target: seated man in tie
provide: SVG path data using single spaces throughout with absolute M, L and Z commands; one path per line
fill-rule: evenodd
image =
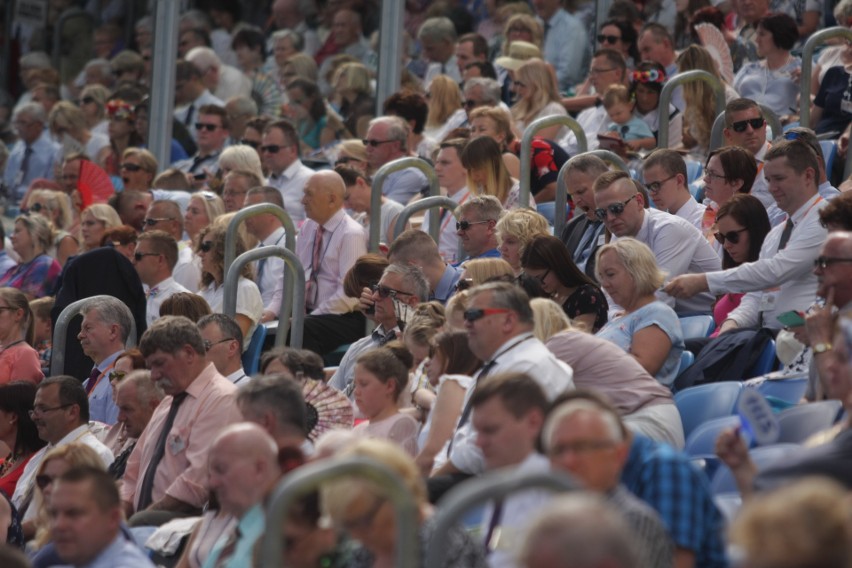
M 236 387 L 218 372 L 213 364 L 208 362 L 202 336 L 194 323 L 183 316 L 164 316 L 153 324 L 142 337 L 140 347 L 153 381 L 161 387 L 167 396 L 157 408 L 129 458 L 121 490 L 121 497 L 126 514 L 133 526 L 158 525 L 174 518 L 197 514 L 208 499 L 208 452 L 213 439 L 224 427 L 241 419 L 235 400 Z
M 819 211 L 829 203 L 818 194 L 819 174 L 818 159 L 811 147 L 798 139 L 781 142 L 771 147 L 765 155 L 764 173 L 771 193 L 780 209 L 788 215 L 787 221 L 774 227 L 765 238 L 757 261 L 722 271 L 684 275 L 673 279 L 664 289 L 668 294 L 680 298 L 688 298 L 707 291 L 719 295 L 731 292 L 746 293 L 738 307 L 730 313 L 720 327 L 722 333 L 737 327 L 766 327 L 777 330 L 783 327 L 777 316 L 791 310 L 806 311 L 815 299 L 819 280 L 813 272 L 814 263 L 827 236 L 827 230 L 820 222 Z
M 128 459 L 139 438 L 165 395 L 160 387 L 151 380 L 150 372 L 143 370 L 137 370 L 118 380 L 115 390 L 115 396 L 116 404 L 119 410 L 117 427 L 123 425 L 126 438 L 120 450 L 116 450 L 115 461 L 109 466 L 109 473 L 116 479 L 122 479 Z
M 260 321 L 264 323 L 278 319 L 283 295 L 285 261 L 278 256 L 271 256 L 257 261 L 256 268 L 256 281 L 262 297 L 264 308 Z M 274 246 L 285 246 L 285 231 L 279 218 L 271 214 L 264 214 L 247 218 L 245 222 L 247 231 L 259 241 L 257 247 Z M 261 204 L 273 204 L 285 210 L 283 199 L 280 192 L 276 188 L 269 186 L 251 187 L 246 194 L 244 203 L 245 207 Z
M 349 216 L 343 208 L 345 185 L 340 175 L 333 171 L 323 171 L 313 174 L 305 186 L 302 200 L 307 218 L 300 230 L 296 246 L 296 253 L 305 269 L 306 285 L 306 309 L 313 315 L 344 313 L 350 311 L 354 300 L 346 297 L 343 287 L 343 277 L 359 257 L 366 253 L 366 239 L 363 227 Z
M 206 349 L 206 355 L 208 362 L 213 363 L 217 371 L 236 386 L 250 381 L 242 366 L 242 354 L 243 336 L 240 327 L 232 317 L 219 313 L 215 313 L 202 317 L 197 324 Z
M 193 187 L 200 188 L 206 180 L 218 171 L 218 159 L 221 152 L 224 148 L 229 135 L 229 126 L 228 117 L 224 107 L 211 104 L 202 106 L 198 111 L 198 121 L 192 126 L 197 132 L 197 140 L 198 150 L 195 155 L 185 160 L 175 163 L 174 167 L 186 173 Z
M 91 419 L 111 425 L 117 423 L 118 409 L 113 399 L 109 376 L 116 360 L 125 350 L 125 345 L 130 334 L 133 323 L 133 317 L 128 308 L 118 299 L 111 297 L 97 297 L 89 300 L 82 310 L 83 319 L 78 337 L 84 354 L 93 360 L 95 364 L 88 378 L 83 384 L 89 399 L 89 413 Z
M 578 268 L 591 278 L 596 280 L 595 269 L 596 251 L 605 239 L 604 223 L 596 216 L 593 186 L 596 178 L 610 170 L 605 162 L 596 156 L 590 155 L 578 155 L 568 160 L 564 177 L 568 193 L 574 203 L 575 213 L 573 217 L 564 228 L 561 237 Z
M 54 179 L 54 161 L 57 155 L 58 145 L 51 140 L 50 133 L 46 127 L 47 117 L 43 106 L 34 102 L 22 105 L 14 111 L 11 123 L 19 138 L 10 151 L 3 174 L 3 181 L 9 200 L 13 203 L 18 203 L 24 195 L 32 181 L 38 178 Z
M 178 245 L 173 236 L 163 231 L 155 230 L 141 233 L 137 239 L 137 244 L 133 259 L 133 264 L 140 279 L 148 288 L 146 295 L 146 319 L 148 326 L 154 323 L 159 317 L 161 305 L 166 299 L 179 292 L 190 292 L 173 278 L 173 271 L 178 261 Z

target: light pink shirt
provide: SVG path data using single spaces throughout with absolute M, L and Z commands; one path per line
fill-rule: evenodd
M 200 508 L 208 500 L 208 477 L 207 473 L 209 449 L 214 438 L 224 427 L 242 420 L 235 401 L 236 387 L 218 372 L 211 362 L 186 389 L 188 396 L 178 410 L 171 432 L 166 441 L 166 450 L 155 475 L 152 497 L 155 503 L 166 495 Z M 152 458 L 163 426 L 166 420 L 173 398 L 168 395 L 156 409 L 148 425 L 142 433 L 134 450 L 129 457 L 121 490 L 122 500 L 136 505 L 147 465 Z

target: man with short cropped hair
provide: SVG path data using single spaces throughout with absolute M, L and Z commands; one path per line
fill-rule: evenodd
M 125 442 L 118 447 L 113 445 L 115 460 L 109 467 L 109 473 L 116 479 L 123 478 L 128 459 L 142 433 L 149 423 L 154 412 L 165 396 L 162 390 L 151 379 L 150 372 L 143 370 L 136 370 L 117 380 L 115 400 L 119 411 L 117 429 L 119 424 L 124 426 L 123 432 L 126 437 Z
M 575 213 L 563 230 L 561 237 L 578 268 L 591 278 L 596 281 L 595 267 L 597 250 L 605 241 L 604 223 L 595 214 L 594 187 L 595 180 L 601 175 L 609 171 L 607 164 L 597 156 L 589 155 L 578 155 L 571 158 L 567 163 L 564 177 L 568 195 L 574 203 Z
M 423 81 L 424 88 L 427 92 L 431 83 L 437 75 L 446 75 L 458 83 L 462 82 L 461 70 L 456 57 L 456 49 L 457 32 L 452 20 L 446 17 L 434 17 L 426 19 L 419 29 L 417 36 L 422 48 L 422 55 L 429 63 Z
M 435 171 L 442 188 L 446 191 L 446 196 L 459 204 L 464 203 L 471 196 L 467 183 L 467 172 L 462 163 L 460 157 L 466 141 L 462 139 L 452 139 L 441 143 L 439 151 L 435 159 Z M 439 225 L 440 229 L 438 244 L 440 254 L 448 263 L 456 263 L 459 259 L 459 238 L 455 224 L 455 216 L 447 209 L 442 208 L 437 211 L 433 209 L 427 210 L 424 215 L 421 227 L 428 232 L 432 215 L 438 214 L 440 218 Z
M 224 102 L 210 93 L 202 81 L 202 75 L 198 67 L 189 61 L 178 60 L 176 64 L 175 105 L 174 117 L 186 127 L 194 141 L 198 142 L 198 132 L 193 126 L 198 118 L 198 112 L 202 106 L 209 105 L 224 107 Z
M 400 158 L 409 157 L 411 150 L 408 146 L 409 136 L 409 128 L 404 120 L 395 116 L 383 116 L 371 120 L 364 141 L 369 166 L 373 171 L 377 171 L 386 164 Z M 381 192 L 388 198 L 405 205 L 416 195 L 429 185 L 425 176 L 418 168 L 406 168 L 392 173 L 386 177 Z
M 300 161 L 299 137 L 292 123 L 287 120 L 279 120 L 266 126 L 263 133 L 262 144 L 259 149 L 261 160 L 265 170 L 269 172 L 268 184 L 278 189 L 281 193 L 285 209 L 295 224 L 301 223 L 305 218 L 305 209 L 301 202 L 305 185 L 314 172 Z
M 173 236 L 163 231 L 153 230 L 142 233 L 138 238 L 133 263 L 142 283 L 148 287 L 146 294 L 146 320 L 149 327 L 160 317 L 160 307 L 166 299 L 177 293 L 189 291 L 174 279 L 173 272 L 178 260 L 178 245 Z
M 179 204 L 169 200 L 157 200 L 150 205 L 143 221 L 145 231 L 160 230 L 172 236 L 178 244 L 178 260 L 173 269 L 172 274 L 176 282 L 191 292 L 195 292 L 199 290 L 201 276 L 200 267 L 195 264 L 192 248 L 183 238 L 183 217 Z
M 226 144 L 229 134 L 229 124 L 227 114 L 223 105 L 204 105 L 198 108 L 198 118 L 191 128 L 195 133 L 195 137 L 198 147 L 197 153 L 188 159 L 175 163 L 174 167 L 186 173 L 192 177 L 194 185 L 199 186 L 199 182 L 203 181 L 215 174 L 219 170 L 218 161 L 220 155 Z
M 689 191 L 686 163 L 680 154 L 672 150 L 662 148 L 656 150 L 646 157 L 643 164 L 643 179 L 656 208 L 670 213 L 684 219 L 701 231 L 704 214 L 706 207 L 696 201 Z
M 469 259 L 482 258 L 499 258 L 500 254 L 497 248 L 496 225 L 505 212 L 502 205 L 496 197 L 488 195 L 481 195 L 467 200 L 458 207 L 457 212 L 456 231 L 462 248 Z
M 285 264 L 282 258 L 275 256 L 271 256 L 256 262 L 256 281 L 261 293 L 264 306 L 261 322 L 266 322 L 278 319 L 283 297 L 284 270 Z M 285 246 L 285 231 L 279 218 L 270 213 L 247 218 L 245 222 L 247 231 L 259 241 L 257 247 L 261 248 L 267 246 Z M 272 204 L 285 209 L 281 194 L 276 188 L 269 186 L 256 186 L 249 189 L 246 195 L 244 206 L 250 206 L 264 204 Z
M 459 72 L 463 73 L 466 68 L 471 64 L 477 62 L 484 62 L 488 61 L 488 44 L 486 39 L 481 35 L 477 33 L 467 33 L 458 38 L 455 50 L 456 62 Z
M 275 441 L 278 448 L 299 448 L 307 458 L 313 453 L 313 445 L 307 437 L 307 409 L 299 382 L 293 378 L 276 375 L 267 375 L 256 378 L 241 386 L 237 394 L 237 404 L 245 421 L 256 423 L 266 430 Z
M 10 200 L 17 203 L 23 196 L 32 181 L 38 178 L 54 179 L 54 160 L 57 154 L 58 146 L 51 140 L 49 131 L 45 128 L 47 121 L 47 115 L 44 109 L 39 103 L 31 102 L 22 105 L 15 110 L 12 117 L 11 124 L 18 136 L 18 140 L 10 150 L 3 174 L 3 183 Z
M 250 380 L 243 369 L 241 357 L 242 353 L 243 335 L 239 326 L 233 318 L 224 314 L 215 313 L 203 317 L 198 321 L 197 325 L 202 337 L 206 352 L 207 361 L 214 364 L 218 372 L 235 385 L 240 385 Z
M 416 229 L 409 229 L 400 234 L 391 245 L 388 254 L 388 260 L 393 264 L 406 264 L 414 266 L 420 269 L 430 284 L 430 292 L 429 299 L 445 303 L 455 291 L 455 286 L 459 279 L 461 271 L 451 266 L 442 258 L 434 241 L 427 233 Z

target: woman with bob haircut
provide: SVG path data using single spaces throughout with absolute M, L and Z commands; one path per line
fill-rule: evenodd
M 683 336 L 677 314 L 666 304 L 656 299 L 655 293 L 664 283 L 665 275 L 660 269 L 652 252 L 647 245 L 632 238 L 623 238 L 600 247 L 597 253 L 596 272 L 602 287 L 617 305 L 624 309 L 623 314 L 609 321 L 596 335 L 611 341 L 636 358 L 646 371 L 667 387 L 671 387 L 677 375 L 684 346 Z
M 516 277 L 524 271 L 521 265 L 521 257 L 526 247 L 534 238 L 539 236 L 550 235 L 550 227 L 547 219 L 532 209 L 525 209 L 519 208 L 506 213 L 496 224 L 497 238 L 499 244 L 498 249 L 503 259 L 510 264 Z

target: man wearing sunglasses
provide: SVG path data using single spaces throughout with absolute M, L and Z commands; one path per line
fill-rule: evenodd
M 758 260 L 728 270 L 682 276 L 674 279 L 665 288 L 666 292 L 679 298 L 689 297 L 708 290 L 715 295 L 730 293 L 745 293 L 738 308 L 730 312 L 720 328 L 722 332 L 739 327 L 765 327 L 776 330 L 783 327 L 777 316 L 791 310 L 806 311 L 813 302 L 817 291 L 817 277 L 813 271 L 814 263 L 826 238 L 827 232 L 820 222 L 819 211 L 829 204 L 817 193 L 818 175 L 818 160 L 812 149 L 802 141 L 782 141 L 771 148 L 766 155 L 766 164 L 764 169 L 770 190 L 780 209 L 788 215 L 788 221 L 774 227 L 765 238 Z
M 458 219 L 455 225 L 457 234 L 462 247 L 468 259 L 483 258 L 499 258 L 500 254 L 497 248 L 496 225 L 504 213 L 502 205 L 496 197 L 488 195 L 482 195 L 469 199 L 460 205 L 457 211 Z
M 409 145 L 410 131 L 408 123 L 398 116 L 383 116 L 371 120 L 364 141 L 369 166 L 373 171 L 377 171 L 386 164 L 397 159 L 411 156 L 411 149 Z M 429 185 L 425 176 L 418 168 L 407 168 L 390 174 L 385 180 L 382 191 L 385 196 L 404 205 L 415 195 Z
M 305 209 L 301 202 L 303 191 L 308 180 L 315 172 L 300 161 L 299 137 L 292 123 L 286 120 L 280 120 L 267 125 L 263 132 L 262 143 L 259 149 L 262 164 L 269 173 L 268 184 L 279 190 L 282 196 L 286 210 L 296 225 L 305 220 Z
M 390 264 L 385 270 L 379 282 L 371 288 L 364 288 L 360 301 L 360 310 L 368 314 L 373 309 L 372 318 L 377 325 L 372 334 L 353 343 L 345 353 L 338 368 L 329 381 L 330 385 L 352 397 L 350 390 L 354 376 L 355 362 L 361 354 L 376 347 L 381 346 L 396 338 L 401 339 L 403 328 L 408 317 L 419 303 L 427 301 L 429 293 L 429 284 L 421 270 L 414 266 L 399 264 Z
M 198 111 L 198 119 L 192 126 L 196 134 L 196 140 L 198 147 L 197 153 L 188 159 L 175 163 L 174 167 L 188 174 L 195 188 L 199 188 L 206 177 L 199 179 L 202 174 L 211 174 L 218 171 L 218 159 L 221 152 L 224 148 L 229 135 L 229 122 L 224 106 L 210 105 L 203 105 Z
M 178 261 L 178 245 L 173 236 L 163 231 L 154 230 L 142 233 L 137 240 L 137 245 L 132 262 L 143 284 L 147 287 L 146 298 L 146 319 L 148 326 L 158 319 L 160 307 L 166 299 L 179 292 L 190 292 L 173 278 L 173 271 Z
M 194 256 L 191 246 L 183 238 L 183 216 L 180 206 L 177 202 L 169 200 L 157 200 L 150 205 L 143 221 L 145 232 L 155 230 L 167 232 L 178 244 L 178 260 L 173 269 L 172 274 L 176 282 L 191 292 L 197 292 L 201 276 L 200 267 L 193 262 Z
M 603 174 L 596 180 L 594 188 L 595 194 L 596 214 L 615 238 L 632 237 L 647 245 L 655 255 L 659 267 L 670 277 L 691 273 L 702 273 L 719 269 L 721 265 L 720 258 L 700 231 L 686 220 L 658 209 L 645 209 L 644 198 L 626 172 L 615 171 Z M 658 299 L 665 302 L 681 314 L 709 313 L 715 297 L 706 292 L 691 298 L 678 300 L 659 291 Z
M 83 384 L 88 396 L 91 419 L 113 425 L 117 422 L 118 410 L 113 399 L 109 376 L 116 359 L 123 352 L 133 324 L 132 315 L 127 307 L 117 298 L 100 296 L 89 300 L 82 310 L 83 318 L 80 331 L 77 336 L 84 354 L 93 360 L 94 366 L 88 378 Z

